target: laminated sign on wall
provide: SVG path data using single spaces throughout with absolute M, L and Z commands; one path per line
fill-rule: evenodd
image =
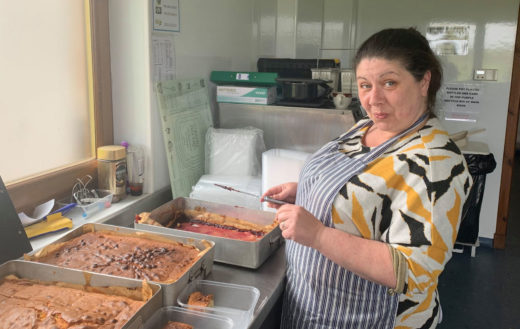
M 426 37 L 433 51 L 438 55 L 468 55 L 468 51 L 471 33 L 471 29 L 469 25 L 455 25 L 449 24 L 445 25 L 441 24 L 432 24 L 427 28 Z
M 180 23 L 179 4 L 179 0 L 155 0 L 152 2 L 153 24 L 153 31 L 180 32 Z
M 205 143 L 205 136 L 207 129 L 213 125 L 209 103 L 207 86 L 203 78 L 199 79 L 171 80 L 156 83 L 155 88 L 161 120 L 170 178 L 173 197 L 188 197 L 192 188 L 204 173 L 205 153 L 204 147 Z
M 174 80 L 176 72 L 175 65 L 175 52 L 173 40 L 170 36 L 154 35 L 152 38 L 152 45 L 153 49 L 152 54 L 153 54 L 152 61 L 153 81 L 155 82 L 167 80 Z
M 478 84 L 458 83 L 446 83 L 441 90 L 441 108 L 443 112 L 445 120 L 463 121 L 476 122 L 482 107 L 482 97 L 483 85 Z

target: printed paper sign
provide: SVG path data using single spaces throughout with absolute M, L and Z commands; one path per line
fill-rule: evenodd
M 172 37 L 167 36 L 163 35 L 156 35 L 152 37 L 152 58 L 153 82 L 165 81 L 166 80 L 171 80 L 175 78 L 176 71 L 175 64 L 175 54 L 174 43 Z
M 426 37 L 433 51 L 438 55 L 467 55 L 469 46 L 470 36 L 470 26 L 466 25 L 432 25 L 427 28 Z
M 152 4 L 153 20 L 153 30 L 158 31 L 164 31 L 179 32 L 180 30 L 179 2 L 179 0 L 153 0 Z
M 448 83 L 443 88 L 442 92 L 441 107 L 444 113 L 445 120 L 469 121 L 476 122 L 482 106 L 481 103 L 483 86 L 478 84 L 452 83 Z

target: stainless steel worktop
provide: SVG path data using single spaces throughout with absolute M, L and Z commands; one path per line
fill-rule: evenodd
M 216 127 L 221 128 L 240 128 L 251 126 L 263 130 L 266 149 L 280 148 L 313 153 L 326 143 L 342 134 L 356 123 L 352 112 L 349 108 L 345 110 L 267 105 L 236 104 L 228 103 L 218 103 Z
M 284 243 L 257 269 L 251 269 L 214 262 L 212 272 L 204 279 L 222 282 L 255 286 L 260 292 L 260 297 L 255 307 L 253 319 L 249 329 L 270 328 L 264 323 L 272 312 L 277 313 L 281 311 L 273 308 L 283 293 L 285 284 L 285 272 L 286 268 Z M 75 227 L 87 223 L 102 223 L 132 228 L 135 214 L 153 209 L 171 199 L 171 192 L 168 188 L 151 195 L 144 195 L 140 197 L 130 197 L 106 210 L 86 219 L 81 217 L 81 214 L 76 214 Z M 67 232 L 58 232 L 31 241 L 33 249 L 38 249 L 54 241 Z
M 285 274 L 286 266 L 284 244 L 280 247 L 256 270 L 217 263 L 214 263 L 212 271 L 205 279 L 215 281 L 253 286 L 260 290 L 260 296 L 254 311 L 253 319 L 249 328 L 250 329 L 267 328 L 263 325 L 265 320 L 271 312 L 278 313 L 280 310 L 273 309 L 277 301 L 283 294 L 285 283 Z
M 275 314 L 280 312 L 280 310 L 272 308 L 280 306 L 277 302 L 283 293 L 285 285 L 285 273 L 286 267 L 284 243 L 257 269 L 251 269 L 215 262 L 212 271 L 205 279 L 215 281 L 253 286 L 260 290 L 260 296 L 255 308 L 252 322 L 249 329 L 270 328 L 269 321 L 274 319 L 270 315 L 271 311 Z M 168 189 L 147 197 L 142 197 L 131 206 L 127 206 L 125 210 L 121 210 L 109 218 L 102 219 L 97 217 L 96 222 L 133 228 L 134 214 L 153 209 L 171 199 L 171 191 Z
M 218 128 L 240 128 L 252 126 L 263 130 L 266 149 L 287 149 L 312 153 L 329 141 L 344 133 L 355 124 L 354 115 L 350 109 L 343 110 L 272 105 L 261 105 L 218 103 L 216 116 Z M 255 309 L 253 321 L 249 329 L 268 328 L 266 318 L 273 314 L 279 314 L 280 303 L 276 303 L 283 294 L 285 283 L 285 271 L 286 267 L 284 245 L 267 259 L 263 265 L 256 270 L 252 270 L 215 263 L 211 274 L 208 279 L 218 281 L 256 286 L 260 291 L 260 297 Z

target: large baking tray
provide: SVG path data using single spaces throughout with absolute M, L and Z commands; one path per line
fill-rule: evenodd
M 81 226 L 71 231 L 51 244 L 34 251 L 25 255 L 24 258 L 29 261 L 34 261 L 37 257 L 39 252 L 53 244 L 68 241 L 87 232 L 100 231 L 109 231 L 121 234 L 130 235 L 137 235 L 140 237 L 153 239 L 159 237 L 186 244 L 193 245 L 201 250 L 206 250 L 201 258 L 188 269 L 177 281 L 170 283 L 151 281 L 161 285 L 163 293 L 163 305 L 166 306 L 176 305 L 176 301 L 177 297 L 187 284 L 198 278 L 204 278 L 212 271 L 215 246 L 215 242 L 189 237 L 177 236 L 170 234 L 165 234 L 161 232 L 153 232 L 142 230 L 105 224 L 89 223 Z M 105 275 L 116 278 L 116 276 L 105 274 Z
M 218 262 L 256 269 L 279 247 L 283 240 L 280 229 L 276 227 L 258 241 L 252 242 L 231 239 L 204 234 L 146 224 L 134 223 L 134 228 L 155 232 L 215 241 L 215 251 L 214 260 Z M 267 225 L 273 222 L 275 214 L 271 212 L 256 210 L 187 198 L 180 197 L 170 201 L 151 211 L 150 218 L 162 223 L 167 222 L 172 214 L 172 209 L 182 210 L 187 209 L 194 209 L 197 207 L 203 207 L 206 211 L 229 216 L 245 220 L 262 225 Z
M 83 271 L 65 268 L 52 265 L 19 260 L 11 260 L 0 265 L 0 279 L 12 274 L 20 278 L 50 282 L 63 282 L 72 284 L 87 285 L 94 287 L 98 287 L 119 286 L 129 288 L 134 288 L 141 287 L 143 283 L 139 280 L 119 277 L 114 277 L 96 273 L 88 273 Z M 162 307 L 162 290 L 160 285 L 155 283 L 148 283 L 152 290 L 153 294 L 151 298 L 136 312 L 122 328 L 125 329 L 140 329 L 146 321 L 151 318 L 154 313 Z

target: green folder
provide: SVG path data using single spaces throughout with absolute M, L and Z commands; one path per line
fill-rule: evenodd
M 210 77 L 211 81 L 218 85 L 231 85 L 254 86 L 272 86 L 277 85 L 276 80 L 278 77 L 278 73 L 262 72 L 244 72 L 222 71 L 212 71 Z

